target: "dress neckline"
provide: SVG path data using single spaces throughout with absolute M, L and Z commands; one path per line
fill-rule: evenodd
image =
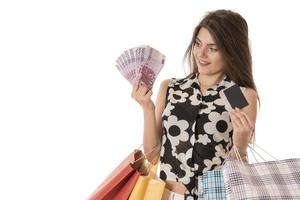
M 214 92 L 219 86 L 223 85 L 224 81 L 226 80 L 227 76 L 226 74 L 223 74 L 223 76 L 221 80 L 219 82 L 212 86 L 207 88 L 205 92 L 203 93 L 205 94 L 202 94 L 201 87 L 201 85 L 198 78 L 199 72 L 195 72 L 196 76 L 195 76 L 197 84 L 199 85 L 199 88 L 201 95 L 205 96 L 206 92 L 207 94 L 208 92 L 213 90 Z

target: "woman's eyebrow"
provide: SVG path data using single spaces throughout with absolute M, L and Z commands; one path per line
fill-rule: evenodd
M 210 43 L 206 45 L 215 46 L 217 45 L 214 43 Z M 201 42 L 201 41 L 197 36 L 196 39 L 197 40 Z

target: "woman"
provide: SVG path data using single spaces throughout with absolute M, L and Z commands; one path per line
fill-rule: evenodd
M 185 57 L 190 67 L 190 74 L 184 78 L 180 79 L 173 78 L 165 80 L 161 83 L 155 105 L 151 99 L 152 89 L 140 84 L 140 76 L 136 80 L 132 92 L 132 97 L 142 106 L 144 113 L 144 153 L 151 152 L 155 147 L 160 146 L 148 156 L 148 160 L 153 163 L 157 162 L 157 158 L 160 154 L 160 178 L 165 180 L 167 189 L 170 190 L 169 199 L 197 199 L 197 178 L 206 171 L 215 169 L 221 166 L 227 155 L 235 159 L 235 154 L 231 153 L 233 144 L 245 160 L 248 145 L 253 135 L 255 125 L 258 96 L 252 73 L 252 60 L 249 46 L 247 21 L 238 13 L 228 10 L 216 10 L 207 14 L 195 28 L 192 39 L 185 53 Z M 240 87 L 249 105 L 241 109 L 229 109 L 221 95 L 223 90 L 236 84 Z

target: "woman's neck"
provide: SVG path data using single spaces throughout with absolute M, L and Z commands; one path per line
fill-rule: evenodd
M 204 75 L 198 74 L 198 79 L 200 86 L 207 88 L 212 87 L 219 83 L 223 78 L 224 77 L 224 73 L 218 73 L 220 74 L 208 75 Z

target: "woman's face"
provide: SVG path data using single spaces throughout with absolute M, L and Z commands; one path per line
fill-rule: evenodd
M 199 31 L 197 36 L 195 42 L 193 49 L 193 54 L 198 68 L 198 72 L 201 74 L 206 75 L 210 75 L 219 73 L 224 71 L 223 62 L 220 52 L 209 32 L 206 28 L 202 27 Z

